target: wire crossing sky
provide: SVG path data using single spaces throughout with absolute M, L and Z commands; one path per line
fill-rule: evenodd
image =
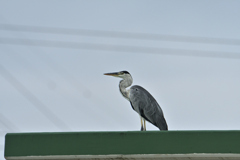
M 140 85 L 150 92 L 162 108 L 169 130 L 239 130 L 240 66 L 239 60 L 240 56 L 240 20 L 239 1 L 134 1 L 24 1 L 2 1 L 0 7 L 0 122 L 0 153 L 4 148 L 4 135 L 9 132 L 62 132 L 109 131 L 139 131 L 139 117 L 132 109 L 129 103 L 121 97 L 118 87 L 120 79 L 105 77 L 103 73 L 115 72 L 126 70 L 131 73 L 133 80 L 133 85 Z M 147 130 L 159 130 L 147 122 Z M 3 155 L 0 160 L 4 160 Z
M 150 47 L 132 46 L 120 45 L 98 44 L 89 43 L 69 42 L 58 41 L 40 40 L 21 39 L 5 38 L 0 38 L 0 43 L 4 44 L 17 45 L 35 46 L 46 47 L 66 48 L 73 49 L 93 50 L 97 51 L 120 52 L 140 53 L 151 54 L 163 54 L 167 55 L 186 56 L 208 57 L 225 58 L 230 58 L 239 59 L 240 57 L 240 53 L 215 51 L 207 51 L 182 49 L 160 48 Z
M 7 70 L 2 66 L 0 64 L 0 73 L 13 87 L 17 90 L 27 99 L 42 113 L 55 125 L 60 129 L 63 130 L 69 130 L 70 128 L 61 120 L 44 104 L 25 87 L 14 77 L 10 74 L 8 70 Z
M 169 41 L 181 42 L 196 43 L 203 43 L 216 44 L 223 45 L 221 44 L 230 45 L 240 45 L 240 39 L 215 38 L 211 37 L 195 37 L 175 35 L 156 34 L 144 33 L 125 32 L 115 31 L 106 31 L 96 30 L 80 29 L 58 28 L 49 27 L 35 26 L 30 26 L 14 24 L 0 24 L 0 29 L 3 30 L 15 31 L 26 32 L 48 33 L 51 34 L 64 34 L 71 35 L 100 37 L 117 38 L 124 38 L 139 39 L 148 40 Z

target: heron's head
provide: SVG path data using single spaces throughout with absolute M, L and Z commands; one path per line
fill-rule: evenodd
M 112 76 L 117 77 L 124 79 L 130 78 L 131 76 L 129 72 L 127 71 L 120 71 L 120 72 L 106 73 L 104 75 Z

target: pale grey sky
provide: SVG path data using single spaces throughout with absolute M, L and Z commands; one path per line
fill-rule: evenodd
M 16 1 L 1 1 L 0 2 L 0 131 L 1 140 L 0 149 L 3 153 L 5 133 L 14 132 L 71 132 L 94 131 L 133 131 L 140 130 L 140 118 L 132 109 L 129 103 L 121 95 L 118 88 L 119 79 L 105 76 L 102 73 L 126 70 L 131 73 L 134 83 L 142 86 L 154 96 L 162 108 L 170 130 L 239 130 L 240 96 L 240 30 L 240 13 L 239 9 L 240 1 L 149 1 L 32 1 L 28 0 Z M 29 30 L 28 26 L 43 27 L 50 27 L 40 32 L 42 28 L 35 28 L 34 32 L 18 31 L 25 28 Z M 68 29 L 76 34 L 53 33 L 62 28 Z M 158 130 L 158 129 L 147 122 L 147 130 Z M 12 30 L 1 24 L 10 24 L 16 27 Z M 131 38 L 133 33 L 138 33 L 139 38 Z M 117 32 L 115 36 L 109 32 Z M 98 33 L 94 31 L 108 31 Z M 73 29 L 79 29 L 79 33 Z M 50 31 L 51 26 L 54 30 Z M 144 34 L 148 34 L 140 38 Z

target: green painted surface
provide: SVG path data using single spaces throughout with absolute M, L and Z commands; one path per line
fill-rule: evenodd
M 5 157 L 24 156 L 35 156 L 58 155 L 98 155 L 121 154 L 176 154 L 199 153 L 240 153 L 240 131 L 148 131 L 144 132 L 136 131 L 131 132 L 82 132 L 60 133 L 10 133 L 5 136 Z

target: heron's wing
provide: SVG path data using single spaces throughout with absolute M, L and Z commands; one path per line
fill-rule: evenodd
M 137 112 L 144 118 L 151 123 L 157 127 L 162 130 L 168 130 L 168 127 L 165 119 L 162 110 L 157 102 L 149 92 L 140 86 L 136 86 L 136 85 L 130 88 L 130 101 L 133 108 L 136 112 Z
M 148 107 L 153 109 L 149 109 L 149 112 L 146 111 L 145 115 L 147 116 L 150 115 L 152 117 L 152 121 L 154 125 L 158 127 L 159 129 L 164 130 L 168 130 L 168 127 L 165 119 L 164 116 L 163 112 L 161 108 L 155 99 L 151 99 L 154 97 L 150 98 L 150 102 L 151 100 L 150 105 L 152 107 Z M 149 106 L 145 107 L 146 108 Z

